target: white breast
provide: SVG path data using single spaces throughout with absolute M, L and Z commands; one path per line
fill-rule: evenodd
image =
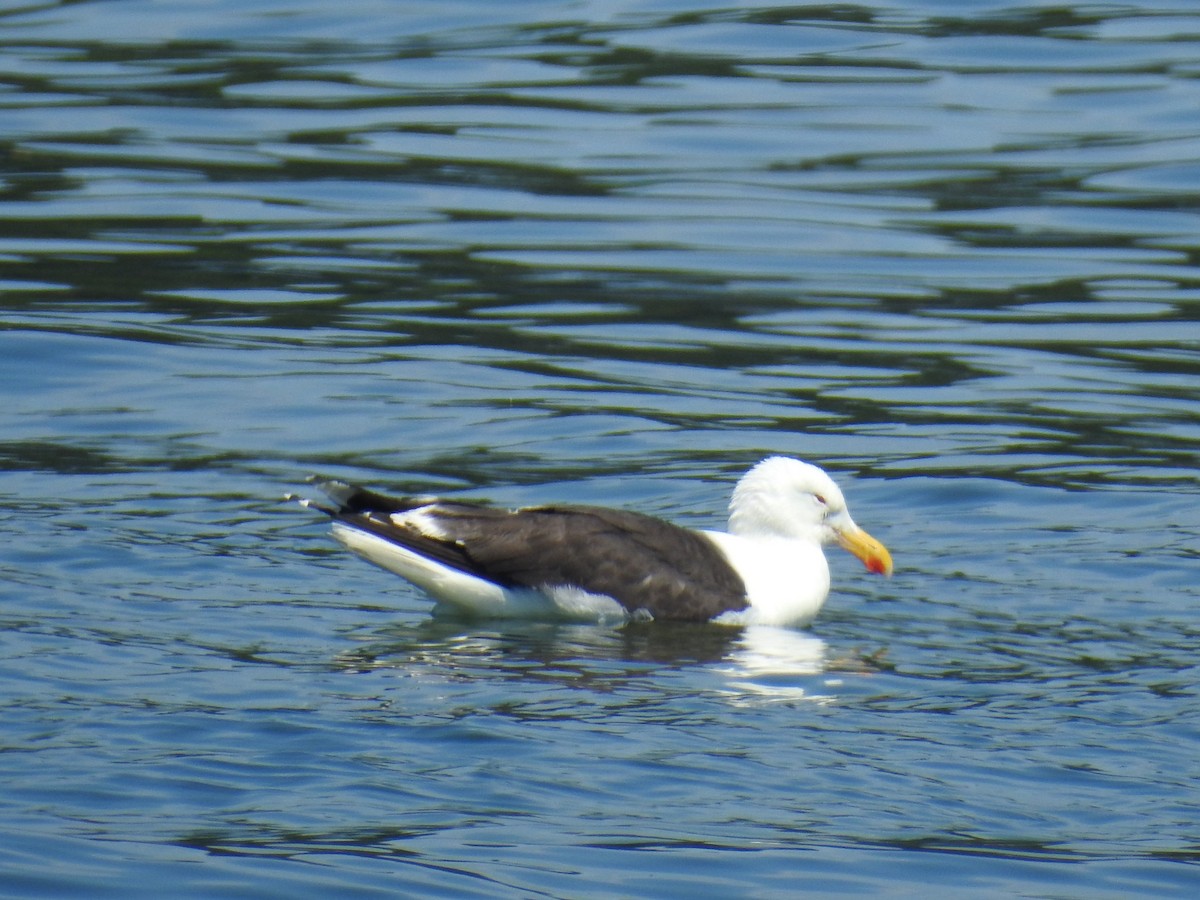
M 814 541 L 782 538 L 750 538 L 721 532 L 705 531 L 705 535 L 718 547 L 744 581 L 750 606 L 745 610 L 723 614 L 714 621 L 729 624 L 753 624 L 803 627 L 813 620 L 827 598 L 830 586 L 830 576 L 827 562 L 821 546 Z

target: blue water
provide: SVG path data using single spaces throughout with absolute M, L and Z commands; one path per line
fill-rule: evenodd
M 0 877 L 0 897 L 599 896 L 1191 896 L 1200 882 L 1200 481 L 1200 163 L 1200 17 L 1191 4 L 942 3 L 701 7 L 693 3 L 120 2 L 0 7 Z M 833 550 L 834 593 L 809 631 L 635 624 L 622 628 L 436 619 L 421 594 L 340 550 L 314 515 L 280 499 L 316 471 L 401 491 L 436 491 L 508 504 L 569 500 L 625 506 L 712 528 L 740 471 L 773 452 L 809 458 L 836 474 L 857 521 L 892 549 L 898 571 L 885 581 Z

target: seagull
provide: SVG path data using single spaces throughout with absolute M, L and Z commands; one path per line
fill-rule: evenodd
M 890 576 L 894 567 L 889 551 L 852 520 L 841 491 L 829 475 L 814 464 L 775 455 L 761 461 L 740 478 L 731 496 L 727 531 L 693 530 L 638 512 L 589 505 L 563 504 L 506 509 L 470 502 L 422 497 L 393 497 L 336 480 L 310 479 L 332 504 L 291 496 L 303 505 L 329 515 L 334 537 L 348 549 L 413 583 L 450 611 L 478 618 L 523 618 L 607 622 L 635 620 L 711 621 L 722 624 L 804 627 L 815 618 L 830 592 L 830 573 L 822 546 L 835 542 L 858 557 L 871 572 Z

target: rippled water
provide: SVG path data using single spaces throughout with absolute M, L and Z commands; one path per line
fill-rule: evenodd
M 700 7 L 684 2 L 321 4 L 297 0 L 178 4 L 125 1 L 0 5 L 0 871 L 0 896 L 794 896 L 797 892 L 997 896 L 1190 895 L 1200 878 L 1197 442 L 1200 437 L 1200 14 L 1180 0 L 1101 5 L 999 2 Z M 898 573 L 886 582 L 835 555 L 833 596 L 810 632 L 645 625 L 618 628 L 439 621 L 421 595 L 342 552 L 314 518 L 278 499 L 315 470 L 400 490 L 449 491 L 509 504 L 568 499 L 637 508 L 705 528 L 720 523 L 729 486 L 747 465 L 770 452 L 804 456 L 836 472 L 858 521 L 893 549 Z

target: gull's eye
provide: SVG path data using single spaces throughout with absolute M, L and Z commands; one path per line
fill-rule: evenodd
M 818 503 L 822 506 L 828 506 L 827 501 L 823 495 L 817 494 L 813 494 L 813 496 Z

